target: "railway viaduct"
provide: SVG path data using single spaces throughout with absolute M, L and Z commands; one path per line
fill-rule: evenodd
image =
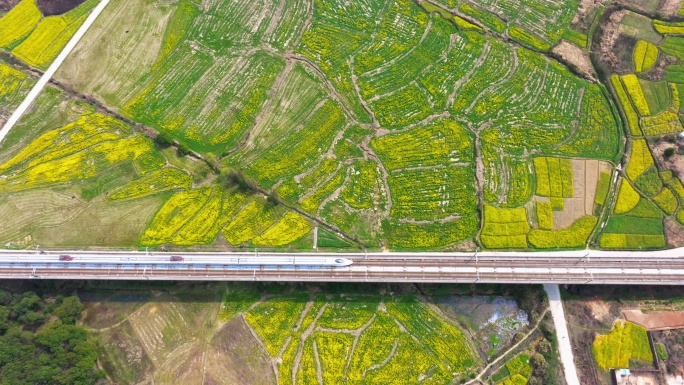
M 414 253 L 409 252 L 365 253 L 152 253 L 133 251 L 53 251 L 40 253 L 36 251 L 0 251 L 0 279 L 87 279 L 110 280 L 176 280 L 199 281 L 308 281 L 331 282 L 417 282 L 450 283 L 500 283 L 615 284 L 635 284 L 674 285 L 684 284 L 684 248 L 658 251 L 632 251 L 620 252 L 589 250 L 535 252 L 436 252 Z M 319 258 L 346 258 L 354 261 L 351 266 L 344 267 L 243 264 L 239 266 L 221 261 L 237 257 L 266 260 L 270 257 Z M 46 256 L 56 257 L 62 254 L 74 255 L 74 260 L 69 262 L 38 263 L 32 262 Z M 169 262 L 170 255 L 184 255 L 183 262 Z M 90 260 L 86 264 L 78 260 Z

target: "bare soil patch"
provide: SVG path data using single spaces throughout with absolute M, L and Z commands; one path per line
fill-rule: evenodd
M 680 139 L 676 136 L 667 136 L 649 144 L 652 150 L 655 159 L 660 169 L 672 170 L 676 176 L 683 180 L 684 178 L 684 139 Z M 675 154 L 668 158 L 665 158 L 664 153 L 667 148 L 675 148 Z
M 211 378 L 211 383 L 218 384 L 270 385 L 276 383 L 269 357 L 254 338 L 247 325 L 242 317 L 236 317 L 222 326 L 212 339 L 206 357 L 207 378 Z
M 594 203 L 598 181 L 601 172 L 610 170 L 610 166 L 606 163 L 595 160 L 588 160 L 572 159 L 573 179 L 573 198 L 564 198 L 564 207 L 562 211 L 557 211 L 553 213 L 553 227 L 557 230 L 568 228 L 578 219 L 587 215 L 593 215 L 594 209 Z M 534 200 L 541 201 L 540 196 Z
M 20 0 L 0 0 L 0 13 L 7 12 L 10 10 L 19 3 Z
M 565 40 L 560 40 L 562 41 L 552 49 L 552 53 L 571 66 L 583 76 L 592 81 L 596 81 L 595 75 L 596 75 L 587 52 L 581 48 Z
M 682 0 L 661 0 L 658 9 L 660 15 L 667 17 L 671 17 L 676 15 L 678 10 L 682 4 Z
M 631 309 L 627 310 L 623 310 L 622 313 L 626 320 L 635 323 L 644 327 L 648 330 L 660 330 L 684 327 L 684 311 L 656 311 L 647 313 L 643 313 L 640 309 Z
M 44 16 L 59 15 L 63 14 L 75 8 L 81 4 L 85 2 L 85 0 L 37 0 L 36 3 L 37 7 L 40 9 Z
M 604 322 L 608 322 L 610 319 L 610 304 L 604 301 L 598 300 L 591 300 L 586 302 L 586 304 L 590 310 L 594 318 L 600 321 Z

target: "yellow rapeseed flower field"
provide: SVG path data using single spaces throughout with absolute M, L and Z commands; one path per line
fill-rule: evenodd
M 35 27 L 41 19 L 42 15 L 35 3 L 35 0 L 23 0 L 0 19 L 0 48 L 3 48 L 11 44 L 28 35 Z

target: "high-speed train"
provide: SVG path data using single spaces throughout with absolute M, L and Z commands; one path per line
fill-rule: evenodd
M 221 265 L 226 267 L 235 266 L 306 266 L 329 267 L 344 267 L 352 265 L 353 261 L 346 258 L 324 257 L 300 257 L 290 254 L 279 256 L 270 255 L 264 256 L 254 256 L 247 255 L 243 256 L 217 255 L 179 255 L 115 254 L 103 253 L 101 254 L 38 254 L 28 255 L 24 254 L 12 255 L 0 255 L 0 264 L 43 264 L 76 265 L 80 264 L 97 265 L 214 265 Z

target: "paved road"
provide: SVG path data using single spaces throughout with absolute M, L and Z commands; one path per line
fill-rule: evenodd
M 427 253 L 260 253 L 258 257 L 267 260 L 272 256 L 349 258 L 354 262 L 351 267 L 248 265 L 237 265 L 229 260 L 236 257 L 254 257 L 255 253 L 184 253 L 184 262 L 170 262 L 169 257 L 180 253 L 154 253 L 149 256 L 143 252 L 93 252 L 65 251 L 40 254 L 34 251 L 0 251 L 0 278 L 122 279 L 153 280 L 234 280 L 376 282 L 433 282 L 500 283 L 647 284 L 684 284 L 684 257 L 676 256 L 684 250 L 634 253 L 604 253 L 600 256 L 586 257 L 586 252 L 544 253 L 502 253 Z M 73 262 L 56 262 L 57 256 L 66 253 L 75 257 Z M 55 262 L 44 262 L 45 256 L 52 257 Z
M 580 384 L 576 370 L 573 354 L 562 302 L 558 285 L 556 284 L 545 284 L 544 288 L 547 293 L 556 331 L 560 356 L 563 365 L 566 381 L 568 385 L 578 385 Z
M 101 0 L 101 2 L 93 9 L 88 17 L 43 75 L 34 86 L 23 101 L 10 117 L 5 124 L 0 130 L 0 143 L 19 120 L 30 107 L 67 57 L 100 14 L 109 2 L 111 0 Z

